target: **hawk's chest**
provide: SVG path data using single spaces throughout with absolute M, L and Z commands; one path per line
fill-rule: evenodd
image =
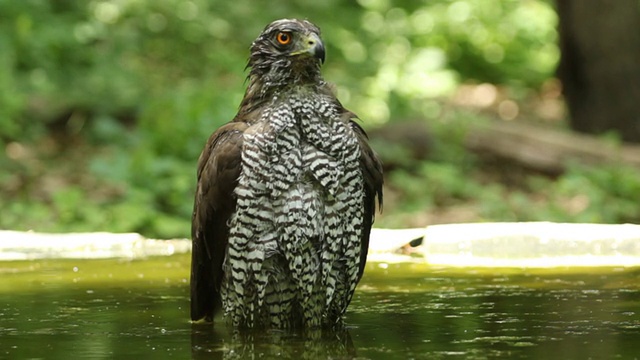
M 234 315 L 234 322 L 240 322 L 254 308 L 265 314 L 282 313 L 285 318 L 293 313 L 292 299 L 296 299 L 298 311 L 306 317 L 309 324 L 316 324 L 329 313 L 340 313 L 344 310 L 357 281 L 362 223 L 363 180 L 359 165 L 360 150 L 358 141 L 348 121 L 343 120 L 341 106 L 326 100 L 321 96 L 301 98 L 292 96 L 266 107 L 259 121 L 244 133 L 241 171 L 235 191 L 237 201 L 236 210 L 231 218 L 222 294 L 225 311 Z M 286 321 L 277 316 L 270 320 L 276 323 Z M 334 302 L 334 292 L 341 293 Z
M 306 97 L 292 96 L 286 100 L 276 101 L 262 115 L 260 121 L 245 133 L 244 148 L 245 165 L 249 165 L 248 171 L 259 162 L 261 184 L 256 184 L 256 188 L 268 191 L 274 198 L 298 183 L 314 182 L 334 196 L 340 178 L 344 173 L 349 162 L 354 162 L 359 153 L 356 139 L 348 123 L 343 120 L 337 105 L 320 96 Z

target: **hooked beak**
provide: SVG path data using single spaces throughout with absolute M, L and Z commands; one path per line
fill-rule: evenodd
M 300 43 L 302 50 L 291 53 L 294 55 L 302 54 L 306 53 L 320 60 L 321 64 L 325 62 L 325 49 L 324 45 L 322 41 L 318 35 L 314 33 L 310 33 L 302 38 Z

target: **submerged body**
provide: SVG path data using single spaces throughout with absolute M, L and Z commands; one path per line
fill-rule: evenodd
M 238 114 L 232 122 L 223 126 L 212 135 L 199 160 L 198 179 L 192 228 L 193 248 L 191 283 L 191 318 L 211 320 L 215 311 L 220 307 L 235 326 L 262 326 L 279 328 L 328 325 L 338 322 L 345 311 L 363 271 L 376 198 L 381 201 L 382 172 L 379 161 L 367 144 L 365 132 L 353 121 L 354 115 L 342 107 L 320 75 L 320 64 L 325 55 L 317 27 L 308 22 L 295 20 L 278 20 L 268 26 L 251 47 L 249 85 Z

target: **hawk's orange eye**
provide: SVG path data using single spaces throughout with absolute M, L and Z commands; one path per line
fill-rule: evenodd
M 279 44 L 284 45 L 286 45 L 290 43 L 292 39 L 291 33 L 287 32 L 280 32 L 279 34 L 278 32 L 277 38 L 276 38 Z

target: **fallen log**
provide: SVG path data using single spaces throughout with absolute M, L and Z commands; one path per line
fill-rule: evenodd
M 564 171 L 568 164 L 575 163 L 594 165 L 617 163 L 631 166 L 640 169 L 640 145 L 630 144 L 615 144 L 594 136 L 556 129 L 552 129 L 521 122 L 493 121 L 469 132 L 465 140 L 465 146 L 470 150 L 477 153 L 490 155 L 515 162 L 523 166 L 548 173 L 560 173 Z

